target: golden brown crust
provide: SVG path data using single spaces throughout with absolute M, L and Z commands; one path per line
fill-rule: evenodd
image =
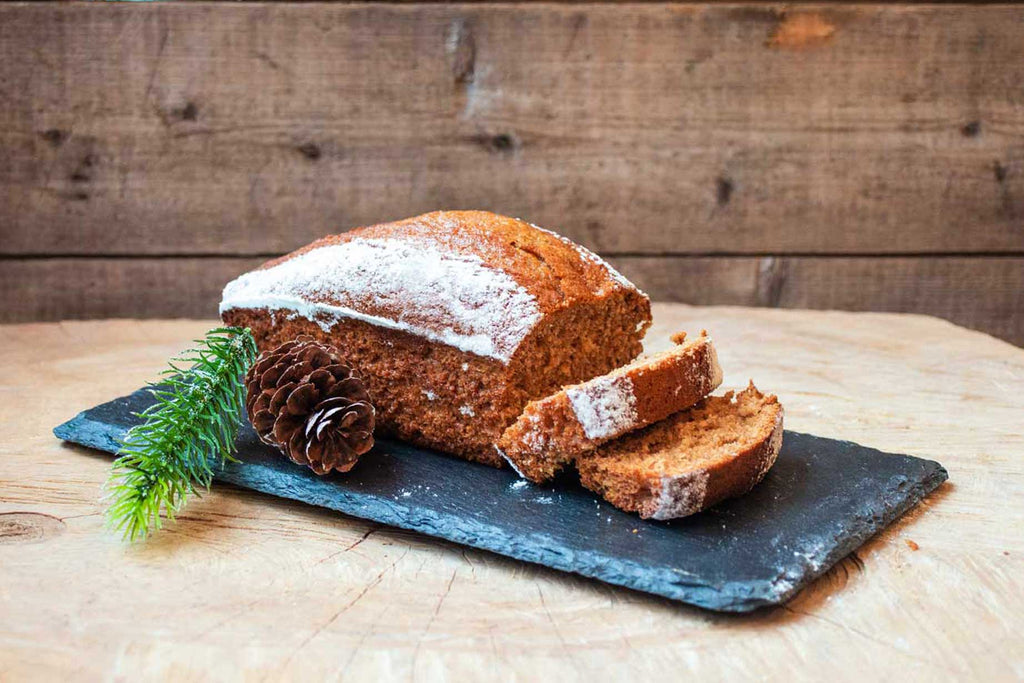
M 354 229 L 341 234 L 327 236 L 286 255 L 263 264 L 260 269 L 269 268 L 319 247 L 343 243 L 356 239 L 402 239 L 435 246 L 454 253 L 478 257 L 487 266 L 507 273 L 536 299 L 542 314 L 547 314 L 566 307 L 601 300 L 615 289 L 629 289 L 640 298 L 647 298 L 632 286 L 609 276 L 608 266 L 589 252 L 567 239 L 523 221 L 485 211 L 437 211 L 402 220 Z M 650 324 L 649 313 L 643 331 Z
M 492 446 L 530 399 L 546 395 L 563 385 L 578 382 L 629 362 L 641 351 L 641 339 L 651 320 L 649 299 L 593 256 L 564 239 L 514 219 L 483 212 L 438 212 L 394 223 L 373 226 L 326 238 L 260 267 L 265 269 L 321 246 L 345 242 L 357 237 L 408 240 L 479 258 L 487 266 L 506 272 L 535 298 L 542 315 L 506 363 L 427 339 L 410 332 L 382 327 L 367 321 L 342 317 L 324 330 L 320 325 L 288 311 L 263 308 L 229 308 L 221 314 L 227 324 L 251 327 L 261 351 L 305 333 L 333 345 L 366 377 L 377 408 L 380 433 L 499 467 L 505 464 Z M 381 301 L 367 301 L 368 313 L 385 314 Z M 331 303 L 330 292 L 323 292 L 324 303 Z
M 516 421 L 506 429 L 497 445 L 499 451 L 523 477 L 535 482 L 545 482 L 576 457 L 626 433 L 653 423 L 691 406 L 706 396 L 721 383 L 722 375 L 713 343 L 703 330 L 698 338 L 686 341 L 685 334 L 673 335 L 678 346 L 653 356 L 636 360 L 605 375 L 576 386 L 568 387 L 542 399 L 530 402 Z M 623 403 L 627 405 L 609 407 L 622 409 L 614 423 L 588 424 L 599 417 L 586 412 L 587 404 L 600 406 L 602 402 Z M 581 415 L 577 411 L 577 406 L 585 412 Z
M 783 439 L 783 409 L 775 396 L 762 394 L 752 385 L 735 396 L 731 392 L 722 397 L 710 397 L 698 405 L 577 459 L 577 464 L 582 484 L 621 509 L 639 513 L 643 518 L 668 519 L 686 516 L 703 510 L 725 499 L 744 494 L 761 480 L 776 460 Z M 689 453 L 682 446 L 690 441 L 695 445 Z

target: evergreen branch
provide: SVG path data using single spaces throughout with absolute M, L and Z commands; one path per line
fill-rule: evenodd
M 128 540 L 143 538 L 161 527 L 161 510 L 172 521 L 189 496 L 210 487 L 216 466 L 233 459 L 235 437 L 243 416 L 246 395 L 244 375 L 256 357 L 256 344 L 249 329 L 219 328 L 207 333 L 205 339 L 195 340 L 198 346 L 171 360 L 159 383 L 149 383 L 156 403 L 137 415 L 144 422 L 128 430 L 106 486 L 111 503 L 107 511 L 108 523 Z

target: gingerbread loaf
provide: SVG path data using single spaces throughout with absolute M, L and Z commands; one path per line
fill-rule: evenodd
M 709 397 L 694 407 L 603 446 L 578 458 L 576 464 L 582 484 L 621 509 L 639 513 L 641 517 L 663 520 L 686 516 L 703 510 L 724 499 L 744 494 L 760 481 L 775 462 L 783 439 L 783 409 L 774 395 L 764 395 L 751 384 L 743 392 Z
M 261 351 L 306 334 L 335 346 L 349 365 L 359 369 L 375 402 L 379 433 L 496 466 L 505 466 L 493 445 L 529 402 L 627 363 L 641 353 L 641 340 L 651 321 L 650 302 L 644 294 L 596 255 L 560 236 L 518 220 L 481 211 L 432 213 L 327 237 L 239 277 L 225 287 L 219 311 L 226 324 L 251 328 Z
M 528 403 L 521 416 L 505 430 L 496 448 L 521 476 L 537 483 L 545 482 L 577 457 L 627 433 L 663 419 L 698 402 L 720 385 L 723 375 L 711 340 L 703 330 L 699 337 L 687 340 L 684 332 L 673 336 L 674 348 L 650 356 L 638 359 L 607 374 L 561 390 L 542 399 Z

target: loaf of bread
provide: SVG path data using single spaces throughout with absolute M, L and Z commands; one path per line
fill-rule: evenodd
M 540 400 L 529 402 L 520 417 L 506 429 L 497 445 L 498 450 L 523 477 L 538 483 L 547 481 L 578 456 L 620 436 L 663 419 L 698 402 L 721 384 L 722 373 L 713 344 L 703 330 L 700 336 L 687 340 L 685 333 L 673 336 L 676 346 L 666 351 L 638 359 L 607 374 L 561 390 Z
M 641 517 L 663 520 L 686 516 L 703 510 L 722 500 L 745 493 L 760 481 L 775 462 L 783 439 L 783 409 L 774 395 L 764 395 L 751 384 L 743 392 L 709 397 L 695 406 L 578 457 L 576 463 L 582 484 L 621 509 L 639 513 Z
M 493 445 L 529 401 L 607 372 L 636 358 L 651 318 L 649 298 L 601 259 L 566 239 L 521 221 L 483 211 L 433 213 L 327 237 L 239 277 L 224 288 L 220 309 L 225 324 L 251 328 L 261 351 L 306 333 L 331 344 L 365 377 L 376 407 L 379 433 L 496 466 L 505 466 Z

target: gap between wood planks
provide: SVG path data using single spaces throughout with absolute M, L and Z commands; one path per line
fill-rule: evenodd
M 908 257 L 899 254 L 834 256 L 801 254 L 678 256 L 641 255 L 627 256 L 604 252 L 612 264 L 657 301 L 680 301 L 700 305 L 723 305 L 929 314 L 991 334 L 1016 344 L 1024 344 L 1024 256 L 1004 255 L 987 256 L 943 254 Z M 147 318 L 214 318 L 223 284 L 267 260 L 262 257 L 181 256 L 139 257 L 0 258 L 0 288 L 9 293 L 0 309 L 0 322 L 138 317 Z

